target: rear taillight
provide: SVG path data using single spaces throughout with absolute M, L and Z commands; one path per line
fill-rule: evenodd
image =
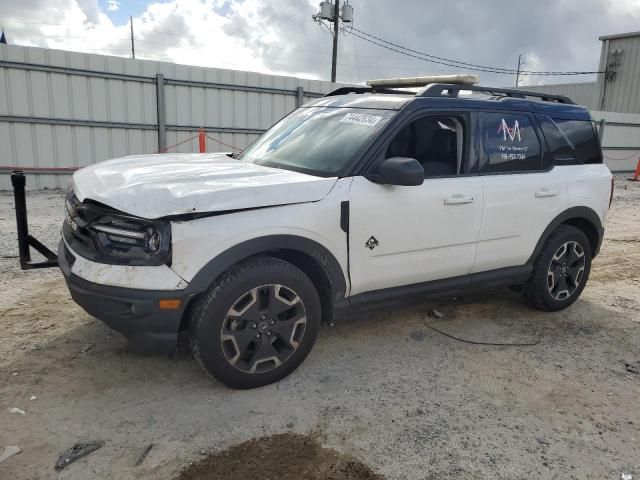
M 611 182 L 611 188 L 610 195 L 609 208 L 610 208 L 612 203 L 614 191 L 614 178 L 612 175 Z

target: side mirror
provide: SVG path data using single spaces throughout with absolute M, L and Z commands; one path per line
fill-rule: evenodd
M 418 186 L 423 184 L 424 180 L 424 170 L 421 164 L 415 158 L 401 157 L 393 157 L 384 160 L 380 166 L 378 174 L 369 175 L 365 178 L 375 183 L 400 186 Z

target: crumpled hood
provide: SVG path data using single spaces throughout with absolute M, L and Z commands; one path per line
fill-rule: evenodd
M 156 154 L 131 156 L 105 161 L 79 170 L 73 174 L 73 189 L 79 200 L 91 199 L 132 215 L 152 219 L 173 215 L 212 212 L 317 201 L 325 197 L 336 182 L 336 178 L 322 178 L 291 171 L 250 164 L 233 159 L 224 154 Z

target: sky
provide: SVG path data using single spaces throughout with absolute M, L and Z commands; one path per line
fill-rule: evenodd
M 130 57 L 129 15 L 133 17 L 136 57 L 184 64 L 243 70 L 325 80 L 330 78 L 332 37 L 326 27 L 313 21 L 311 16 L 318 11 L 319 0 L 180 0 L 163 1 L 142 0 L 0 0 L 0 27 L 4 28 L 8 43 Z M 354 8 L 353 27 L 399 45 L 421 52 L 465 62 L 504 68 L 516 68 L 519 53 L 525 60 L 524 69 L 539 71 L 597 71 L 600 53 L 598 36 L 640 30 L 640 0 L 348 0 Z M 359 83 L 374 78 L 474 72 L 428 62 L 382 48 L 353 35 L 346 24 L 339 36 L 338 82 Z M 595 80 L 594 75 L 565 77 L 529 76 L 521 78 L 521 85 Z M 511 87 L 516 76 L 480 72 L 481 84 Z

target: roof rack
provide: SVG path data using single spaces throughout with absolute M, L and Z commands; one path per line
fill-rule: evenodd
M 416 96 L 423 97 L 439 97 L 443 96 L 458 97 L 460 91 L 472 91 L 485 93 L 495 96 L 504 96 L 512 98 L 526 99 L 528 97 L 534 97 L 544 101 L 576 105 L 569 97 L 558 95 L 554 95 L 545 93 L 522 90 L 488 87 L 473 85 L 466 85 L 442 83 L 428 85 L 416 93 Z
M 385 88 L 363 87 L 341 87 L 326 94 L 325 97 L 333 96 L 344 95 L 351 93 L 361 94 L 366 93 L 396 94 L 415 95 L 415 91 L 400 90 L 396 89 Z
M 392 80 L 375 80 L 368 82 L 371 86 L 363 87 L 341 87 L 325 95 L 326 97 L 344 95 L 351 93 L 361 94 L 368 93 L 414 95 L 418 97 L 458 97 L 460 91 L 471 91 L 485 93 L 493 96 L 526 99 L 532 97 L 543 101 L 564 104 L 575 105 L 575 102 L 566 96 L 543 93 L 524 90 L 478 86 L 463 81 L 442 83 L 432 83 L 424 84 L 424 79 L 438 77 L 417 77 L 412 79 L 398 79 L 397 83 Z M 408 88 L 411 80 L 415 86 L 421 83 L 422 88 L 418 92 L 399 89 L 403 87 Z

